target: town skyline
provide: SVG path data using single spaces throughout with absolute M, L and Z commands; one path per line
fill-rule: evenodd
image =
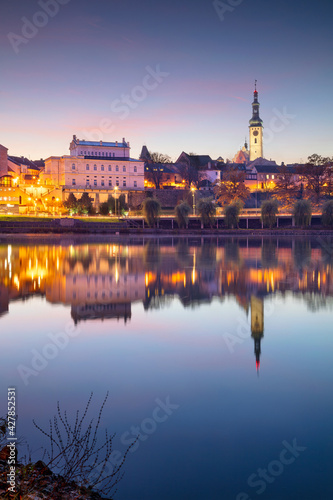
M 5 7 L 0 25 L 2 34 L 2 69 L 3 79 L 0 90 L 2 106 L 1 144 L 7 146 L 11 155 L 26 156 L 32 160 L 68 154 L 68 138 L 75 134 L 85 140 L 119 141 L 124 136 L 131 144 L 133 158 L 138 158 L 144 143 L 150 151 L 165 153 L 174 159 L 183 151 L 231 159 L 249 138 L 249 124 L 255 79 L 258 81 L 260 112 L 264 127 L 264 157 L 278 162 L 293 163 L 304 162 L 313 153 L 332 157 L 332 129 L 329 110 L 332 104 L 332 69 L 327 65 L 333 46 L 329 26 L 332 10 L 330 2 L 281 2 L 276 6 L 260 0 L 253 2 L 229 0 L 225 2 L 184 2 L 181 7 L 173 1 L 152 7 L 145 1 L 139 5 L 131 1 L 106 5 L 100 1 L 91 4 L 72 0 L 35 2 L 16 1 Z

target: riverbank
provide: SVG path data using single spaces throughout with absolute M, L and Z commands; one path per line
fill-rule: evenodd
M 157 228 L 150 228 L 142 218 L 130 219 L 126 218 L 110 221 L 94 219 L 90 221 L 86 219 L 68 218 L 40 219 L 32 219 L 26 218 L 21 220 L 13 219 L 0 220 L 0 237 L 7 237 L 14 234 L 35 235 L 43 235 L 43 239 L 47 235 L 117 235 L 161 236 L 165 235 L 178 236 L 198 235 L 241 236 L 265 236 L 269 235 L 292 236 L 305 235 L 309 236 L 321 234 L 328 235 L 332 234 L 332 228 L 323 227 L 318 217 L 312 219 L 312 225 L 305 228 L 293 227 L 291 217 L 285 216 L 278 219 L 278 226 L 271 229 L 263 228 L 259 217 L 244 218 L 240 222 L 240 227 L 236 229 L 226 229 L 223 218 L 216 218 L 210 228 L 202 228 L 200 218 L 190 218 L 187 229 L 180 229 L 173 218 L 160 218 Z

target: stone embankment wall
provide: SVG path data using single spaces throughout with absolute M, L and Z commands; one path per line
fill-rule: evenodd
M 149 196 L 155 197 L 160 201 L 162 208 L 167 208 L 172 209 L 176 206 L 179 201 L 186 200 L 191 206 L 193 201 L 192 194 L 190 190 L 186 190 L 174 189 L 176 190 L 162 189 L 158 190 L 154 189 L 150 189 L 150 190 L 138 192 L 133 191 L 129 193 L 128 200 L 130 205 L 135 209 L 139 208 L 145 198 Z M 196 202 L 201 198 L 209 197 L 214 194 L 210 191 L 195 191 L 195 198 Z

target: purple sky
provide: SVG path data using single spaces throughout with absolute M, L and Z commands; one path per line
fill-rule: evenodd
M 72 134 L 87 140 L 121 140 L 124 136 L 131 144 L 133 157 L 137 157 L 144 143 L 150 150 L 168 154 L 175 160 L 182 151 L 232 158 L 247 138 L 255 78 L 258 82 L 260 113 L 264 123 L 264 156 L 278 161 L 291 162 L 305 160 L 312 153 L 333 157 L 332 95 L 333 83 L 333 41 L 331 23 L 333 8 L 331 0 L 306 1 L 225 0 L 228 10 L 217 12 L 212 0 L 190 0 L 161 2 L 125 0 L 44 0 L 55 15 L 39 15 L 43 1 L 7 0 L 1 4 L 0 29 L 1 37 L 0 52 L 1 68 L 0 91 L 0 143 L 8 147 L 10 154 L 27 156 L 32 159 L 67 154 Z M 22 17 L 41 26 L 27 30 Z M 157 71 L 161 74 L 154 78 L 149 74 Z

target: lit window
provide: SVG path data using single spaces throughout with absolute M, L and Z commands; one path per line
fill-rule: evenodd
M 272 177 L 273 180 L 275 178 L 273 174 Z

